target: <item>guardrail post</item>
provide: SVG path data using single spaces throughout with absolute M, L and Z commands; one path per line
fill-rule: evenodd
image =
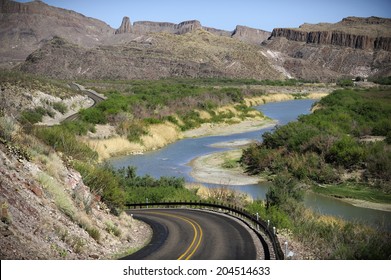
M 276 227 L 273 227 L 273 234 L 276 235 Z
M 285 258 L 289 257 L 288 256 L 288 242 L 286 241 L 284 242 L 285 246 Z

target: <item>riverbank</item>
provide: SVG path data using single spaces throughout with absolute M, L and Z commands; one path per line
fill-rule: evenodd
M 238 149 L 206 155 L 193 159 L 188 165 L 192 167 L 190 175 L 198 181 L 204 183 L 218 184 L 223 186 L 238 185 L 244 185 L 257 184 L 261 179 L 257 176 L 250 176 L 246 174 L 241 166 L 237 163 L 240 158 L 242 153 L 242 149 Z M 231 168 L 226 168 L 227 164 Z
M 81 140 L 98 153 L 100 162 L 113 157 L 136 154 L 141 154 L 145 152 L 159 149 L 184 138 L 193 138 L 209 136 L 226 135 L 254 131 L 264 128 L 277 125 L 276 121 L 266 118 L 258 111 L 247 112 L 245 117 L 243 117 L 243 112 L 239 111 L 234 107 L 239 104 L 232 104 L 234 105 L 217 108 L 215 114 L 232 114 L 232 117 L 220 122 L 212 122 L 209 112 L 205 111 L 198 111 L 200 118 L 205 122 L 197 128 L 181 131 L 180 126 L 169 121 L 159 124 L 153 124 L 148 126 L 146 135 L 141 136 L 139 142 L 130 142 L 126 137 L 118 135 L 115 131 L 115 127 L 107 125 L 96 125 L 96 132 L 81 138 Z M 250 107 L 260 105 L 271 102 L 277 102 L 296 99 L 299 95 L 292 93 L 271 93 L 245 99 L 246 106 Z M 314 92 L 306 94 L 304 98 L 315 99 L 319 99 L 329 94 L 329 92 Z M 178 123 L 181 123 L 180 116 L 178 116 Z
M 262 181 L 268 181 L 259 176 L 251 176 L 245 173 L 245 171 L 238 162 L 242 155 L 242 149 L 236 149 L 240 147 L 250 144 L 250 140 L 246 142 L 242 141 L 238 141 L 236 142 L 224 142 L 213 145 L 214 147 L 229 148 L 237 148 L 232 150 L 210 154 L 195 158 L 188 165 L 192 167 L 190 175 L 198 181 L 204 183 L 218 184 L 223 186 L 242 185 L 247 185 L 256 184 Z M 348 203 L 354 206 L 358 207 L 390 212 L 391 212 L 391 204 L 385 203 L 373 202 L 365 200 L 349 198 L 336 197 L 331 194 L 328 194 L 332 197 Z
M 379 203 L 371 202 L 362 200 L 346 198 L 343 198 L 342 200 L 348 203 L 357 207 L 365 208 L 383 211 L 391 212 L 391 204 Z

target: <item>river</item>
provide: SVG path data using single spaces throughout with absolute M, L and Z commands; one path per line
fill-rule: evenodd
M 129 166 L 136 166 L 138 175 L 142 176 L 148 174 L 156 178 L 163 176 L 169 176 L 184 177 L 187 182 L 197 182 L 197 180 L 190 176 L 191 168 L 188 164 L 191 160 L 200 156 L 216 152 L 227 150 L 229 148 L 220 148 L 212 147 L 213 144 L 224 142 L 255 140 L 262 140 L 262 133 L 274 129 L 270 127 L 256 131 L 222 136 L 214 136 L 184 139 L 176 142 L 160 150 L 148 152 L 142 155 L 136 155 L 112 158 L 110 161 L 114 168 L 119 168 Z M 313 193 L 309 193 L 305 195 L 304 201 L 305 205 L 321 213 L 340 217 L 349 221 L 357 220 L 375 226 L 379 226 L 391 231 L 391 212 L 376 210 L 365 208 L 357 207 L 343 201 L 326 196 Z M 279 126 L 296 120 L 299 115 L 308 114 L 315 100 L 304 99 L 270 103 L 254 107 L 265 115 L 277 121 Z M 261 183 L 256 185 L 230 186 L 232 188 L 249 194 L 254 198 L 264 199 L 270 183 Z M 220 185 L 207 184 L 203 183 L 209 187 L 219 187 Z

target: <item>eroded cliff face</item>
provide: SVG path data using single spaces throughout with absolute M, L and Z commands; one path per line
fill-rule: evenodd
M 263 30 L 251 28 L 249 27 L 238 25 L 232 34 L 232 37 L 246 42 L 256 44 L 260 44 L 264 41 L 268 39 L 270 37 L 271 33 Z
M 316 31 L 310 32 L 287 28 L 275 28 L 270 36 L 275 37 L 283 37 L 289 40 L 294 41 L 298 41 L 307 43 L 311 44 L 330 45 L 340 46 L 366 50 L 381 50 L 391 51 L 391 37 L 372 37 L 367 35 L 351 34 L 340 31 Z
M 274 38 L 283 37 L 289 40 L 303 42 L 310 44 L 331 45 L 374 51 L 379 50 L 391 51 L 391 19 L 373 17 L 367 18 L 347 17 L 340 22 L 335 24 L 304 24 L 297 28 L 274 28 L 271 35 Z
M 279 54 L 279 60 L 274 61 L 294 77 L 313 80 L 336 80 L 342 76 L 347 77 L 355 77 L 357 76 L 366 77 L 374 75 L 391 75 L 391 19 L 373 17 L 367 18 L 348 17 L 337 23 L 304 24 L 297 28 L 275 28 L 272 33 L 270 38 L 263 43 L 271 51 Z
M 185 21 L 178 24 L 163 22 L 139 21 L 136 22 L 132 25 L 128 17 L 124 17 L 120 28 L 116 30 L 115 34 L 133 33 L 138 34 L 157 33 L 164 32 L 174 34 L 184 34 L 202 28 L 201 23 L 196 20 Z

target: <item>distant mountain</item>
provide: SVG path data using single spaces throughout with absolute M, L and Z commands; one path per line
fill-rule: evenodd
M 297 28 L 275 28 L 272 32 L 271 37 L 263 43 L 270 51 L 270 57 L 277 56 L 276 63 L 288 71 L 293 76 L 306 79 L 318 79 L 323 80 L 334 79 L 342 75 L 347 76 L 358 76 L 365 77 L 374 75 L 383 76 L 387 76 L 391 75 L 391 19 L 372 17 L 367 18 L 349 17 L 335 24 L 324 23 L 318 24 L 304 24 Z
M 124 17 L 121 26 L 116 30 L 100 20 L 86 17 L 75 12 L 50 6 L 40 1 L 20 3 L 9 0 L 0 0 L 0 66 L 9 68 L 17 66 L 24 71 L 39 73 L 60 78 L 112 78 L 129 79 L 136 78 L 151 79 L 176 76 L 193 77 L 214 77 L 219 76 L 263 79 L 300 78 L 310 80 L 330 81 L 342 77 L 362 77 L 391 75 L 391 19 L 373 17 L 367 18 L 348 17 L 337 23 L 304 24 L 298 28 L 276 28 L 271 32 L 238 25 L 232 32 L 203 26 L 196 20 L 185 21 L 178 24 L 163 22 L 139 21 L 132 23 L 128 17 Z
M 60 36 L 65 39 L 82 46 L 89 47 L 102 43 L 105 39 L 114 33 L 114 29 L 105 23 L 96 19 L 85 17 L 84 15 L 71 11 L 50 6 L 40 1 L 35 1 L 26 3 L 22 3 L 6 0 L 0 0 L 0 64 L 24 61 L 28 55 L 40 47 L 55 36 Z
M 156 79 L 170 77 L 222 77 L 268 79 L 284 79 L 283 75 L 276 70 L 262 53 L 263 48 L 259 46 L 245 43 L 229 38 L 214 35 L 202 29 L 198 29 L 193 32 L 180 35 L 165 33 L 153 33 L 146 35 L 140 35 L 136 38 L 128 42 L 109 46 L 99 46 L 95 48 L 85 48 L 56 37 L 41 48 L 31 54 L 21 66 L 21 70 L 34 73 L 38 73 L 58 78 L 73 79 L 79 78 L 98 79 Z

